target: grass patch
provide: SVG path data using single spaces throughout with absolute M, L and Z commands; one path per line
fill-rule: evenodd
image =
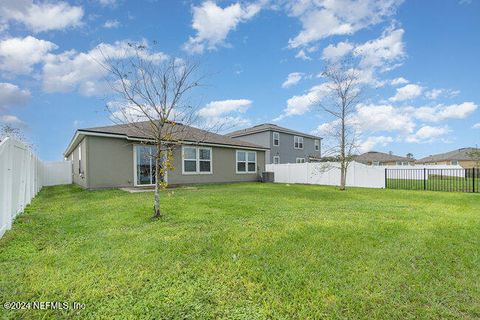
M 76 318 L 236 319 L 403 318 L 480 318 L 480 196 L 475 194 L 422 192 L 397 190 L 351 189 L 342 193 L 331 187 L 273 184 L 244 183 L 228 185 L 200 186 L 196 190 L 178 189 L 163 192 L 162 197 L 165 218 L 160 221 L 151 221 L 153 193 L 129 193 L 118 190 L 87 191 L 71 186 L 45 187 L 0 241 L 0 301 L 77 301 L 85 304 L 84 310 L 24 310 L 8 311 L 0 307 L 2 318 Z

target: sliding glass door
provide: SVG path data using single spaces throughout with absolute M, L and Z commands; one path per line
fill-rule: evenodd
M 155 184 L 155 156 L 156 148 L 152 146 L 135 145 L 134 149 L 136 178 L 135 185 L 151 185 Z

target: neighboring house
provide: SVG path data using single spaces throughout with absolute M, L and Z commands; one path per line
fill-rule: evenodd
M 415 159 L 411 158 L 403 157 L 387 153 L 378 152 L 374 151 L 370 151 L 354 157 L 354 161 L 368 165 L 380 166 L 401 165 L 415 165 Z
M 305 162 L 318 161 L 321 156 L 321 142 L 322 138 L 285 128 L 272 124 L 262 124 L 240 130 L 228 134 L 226 135 L 238 141 L 245 141 L 259 145 L 268 149 L 266 153 L 266 164 L 302 163 Z
M 137 125 L 146 130 L 139 130 L 127 125 L 117 125 L 84 129 L 77 130 L 65 152 L 64 156 L 73 162 L 73 182 L 87 189 L 144 186 L 153 186 L 155 181 L 154 167 L 154 159 L 148 154 L 153 154 L 155 147 L 147 144 L 152 142 L 148 133 L 149 122 L 139 122 Z M 173 162 L 174 170 L 168 172 L 164 178 L 169 185 L 204 183 L 212 183 L 258 181 L 265 168 L 265 148 L 251 143 L 232 139 L 228 137 L 180 124 L 176 124 L 173 131 L 173 135 L 180 145 L 174 147 L 173 154 Z
M 455 150 L 445 153 L 433 155 L 423 158 L 417 161 L 417 163 L 431 165 L 459 165 L 465 168 L 469 168 L 478 167 L 478 163 L 480 159 L 474 159 L 470 154 L 476 151 L 477 153 L 480 149 L 476 148 L 460 148 L 462 149 Z

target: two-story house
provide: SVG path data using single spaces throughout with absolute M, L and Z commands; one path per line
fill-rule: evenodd
M 278 126 L 274 124 L 262 124 L 240 130 L 227 134 L 229 137 L 258 145 L 267 148 L 265 159 L 266 164 L 301 163 L 314 161 L 318 161 L 321 156 L 321 142 L 322 138 Z

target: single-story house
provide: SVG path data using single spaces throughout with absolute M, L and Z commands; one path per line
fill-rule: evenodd
M 154 160 L 150 155 L 155 150 L 149 133 L 150 123 L 146 121 L 137 123 L 134 128 L 130 125 L 125 124 L 91 128 L 77 130 L 70 143 L 64 153 L 65 158 L 73 162 L 73 182 L 87 189 L 153 186 L 155 181 Z M 169 170 L 164 178 L 169 185 L 205 183 L 215 183 L 259 181 L 262 173 L 265 169 L 265 148 L 252 143 L 234 139 L 218 134 L 176 123 L 174 128 L 170 130 L 177 143 L 173 148 L 173 170 Z
M 415 159 L 411 158 L 394 155 L 389 153 L 385 153 L 374 151 L 370 151 L 354 157 L 354 161 L 368 165 L 380 166 L 401 165 L 415 165 Z
M 463 148 L 440 154 L 432 155 L 421 159 L 417 161 L 417 163 L 429 165 L 459 165 L 465 168 L 469 168 L 478 167 L 479 159 L 475 159 L 471 154 L 475 152 L 480 152 L 480 148 L 474 148 L 470 147 L 468 148 Z

